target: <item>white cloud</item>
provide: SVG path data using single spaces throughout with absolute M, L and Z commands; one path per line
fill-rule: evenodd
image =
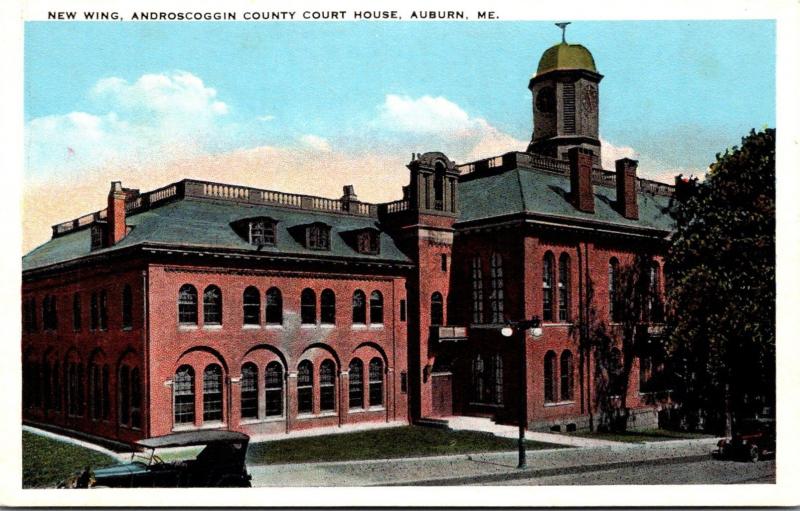
M 271 121 L 275 119 L 275 116 L 273 115 L 265 115 L 257 117 L 257 120 L 264 122 L 266 122 Z
M 90 97 L 100 113 L 73 112 L 36 118 L 29 121 L 26 126 L 27 164 L 31 175 L 105 165 L 111 161 L 149 162 L 202 153 L 204 146 L 215 143 L 219 131 L 224 128 L 223 120 L 229 111 L 228 105 L 218 99 L 215 89 L 206 86 L 200 78 L 188 72 L 178 71 L 170 73 L 142 75 L 132 84 L 119 77 L 102 78 L 91 88 Z
M 300 142 L 305 146 L 311 149 L 322 152 L 329 152 L 332 150 L 330 145 L 328 141 L 324 138 L 311 134 L 307 134 L 299 137 Z
M 526 149 L 527 143 L 493 126 L 481 117 L 473 117 L 457 104 L 443 97 L 424 96 L 417 98 L 389 94 L 379 108 L 379 115 L 372 125 L 383 131 L 395 134 L 395 144 L 425 151 L 430 150 L 443 150 L 450 158 L 461 162 L 488 157 L 510 151 Z
M 601 137 L 601 156 L 603 168 L 610 170 L 615 170 L 615 161 L 619 159 L 626 158 L 637 160 L 640 158 L 639 153 L 634 148 L 627 146 L 617 146 L 606 140 Z

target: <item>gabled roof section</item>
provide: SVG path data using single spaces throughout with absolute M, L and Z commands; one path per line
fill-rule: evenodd
M 355 211 L 338 210 L 339 200 L 284 194 L 278 192 L 258 191 L 258 200 L 247 200 L 247 194 L 241 192 L 224 198 L 216 192 L 204 195 L 198 191 L 192 192 L 190 187 L 200 182 L 186 180 L 186 191 L 146 207 L 131 207 L 127 220 L 131 232 L 113 247 L 90 251 L 90 229 L 82 226 L 59 234 L 23 257 L 23 271 L 36 269 L 96 254 L 102 254 L 131 247 L 148 245 L 231 251 L 279 256 L 326 258 L 350 258 L 368 261 L 396 263 L 411 263 L 410 259 L 399 249 L 391 237 L 379 228 L 377 216 L 377 208 L 372 204 L 358 203 Z M 275 246 L 255 246 L 239 235 L 232 226 L 243 220 L 266 216 L 276 221 L 276 234 L 277 242 Z M 307 248 L 288 233 L 291 227 L 321 222 L 331 227 L 331 250 L 322 252 Z M 368 228 L 378 229 L 382 249 L 380 254 L 361 254 L 343 240 L 339 233 Z M 256 194 L 248 191 L 250 198 Z
M 593 214 L 579 211 L 569 202 L 570 183 L 567 162 L 530 156 L 525 153 L 508 153 L 485 165 L 483 161 L 463 167 L 464 172 L 457 187 L 460 214 L 457 225 L 513 215 L 526 214 L 542 215 L 566 222 L 578 220 L 605 224 L 616 229 L 649 229 L 661 231 L 673 231 L 675 226 L 673 218 L 668 213 L 671 186 L 665 184 L 640 180 L 637 193 L 639 220 L 626 219 L 615 207 L 616 192 L 612 173 L 595 168 L 597 180 L 593 179 L 593 191 L 595 198 L 595 210 Z

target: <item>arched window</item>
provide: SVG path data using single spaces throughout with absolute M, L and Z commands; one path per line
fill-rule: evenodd
M 335 295 L 333 291 L 329 289 L 324 289 L 321 294 L 321 324 L 335 324 L 335 311 L 336 307 L 335 302 Z
M 250 286 L 245 289 L 243 293 L 243 323 L 246 325 L 256 325 L 260 324 L 260 292 L 256 287 Z
M 445 170 L 444 165 L 440 162 L 435 163 L 434 178 L 434 209 L 440 211 L 444 209 L 444 190 Z
M 97 292 L 92 292 L 90 298 L 90 330 L 97 330 L 99 323 L 99 305 L 98 296 Z
M 100 419 L 102 412 L 102 392 L 101 371 L 96 362 L 92 362 L 89 367 L 89 395 L 90 399 L 89 404 L 89 414 L 92 420 L 96 421 Z M 43 376 L 43 380 L 46 382 L 49 375 L 47 376 Z
M 361 360 L 356 358 L 349 363 L 349 409 L 358 409 L 364 407 L 363 384 L 363 364 Z
M 104 364 L 102 368 L 102 416 L 103 420 L 109 420 L 110 416 L 110 390 L 109 375 L 110 373 L 108 364 Z M 57 409 L 60 410 L 60 396 L 57 392 L 55 397 L 56 401 Z M 58 378 L 58 374 L 54 374 L 54 378 Z
M 242 366 L 241 373 L 241 417 L 244 419 L 258 417 L 258 370 L 255 364 L 248 362 Z
M 176 372 L 173 382 L 174 420 L 175 424 L 190 424 L 194 423 L 195 417 L 195 402 L 194 371 L 192 367 L 188 365 L 182 365 Z
M 268 417 L 283 415 L 283 368 L 280 363 L 273 361 L 266 366 L 265 375 L 265 415 Z
M 471 264 L 472 298 L 472 319 L 473 323 L 478 324 L 483 323 L 484 318 L 483 311 L 483 292 L 482 269 L 481 260 L 479 256 L 473 256 Z
M 370 324 L 383 324 L 383 299 L 382 294 L 376 290 L 371 293 L 370 300 Z
M 568 254 L 562 253 L 559 258 L 558 279 L 558 320 L 562 322 L 569 322 L 570 296 L 570 258 Z
M 204 290 L 203 300 L 204 320 L 204 324 L 209 325 L 218 325 L 222 324 L 222 294 L 220 290 L 217 286 L 211 285 Z
M 443 303 L 443 298 L 440 292 L 434 292 L 431 297 L 431 325 L 438 326 L 444 324 Z
M 352 306 L 352 320 L 353 324 L 366 324 L 366 297 L 364 292 L 360 290 L 356 290 L 353 295 Z
M 210 364 L 205 369 L 203 375 L 203 421 L 223 421 L 223 400 L 222 369 L 218 364 Z
M 179 323 L 187 325 L 196 325 L 198 321 L 198 299 L 196 287 L 186 284 L 179 289 L 178 304 Z M 92 308 L 94 312 L 96 295 L 92 294 Z M 92 316 L 92 320 L 94 324 L 95 315 L 93 311 Z
M 494 252 L 491 257 L 491 265 L 490 270 L 491 282 L 490 303 L 492 319 L 492 323 L 502 323 L 504 319 L 504 288 L 502 258 L 501 254 Z
M 53 365 L 52 374 L 52 384 L 51 384 L 53 391 L 53 410 L 60 413 L 62 409 L 62 385 L 63 381 L 61 373 L 61 367 L 59 362 L 55 361 Z
M 381 359 L 376 357 L 369 362 L 369 406 L 374 407 L 383 405 L 383 380 L 384 374 L 383 367 L 383 363 Z
M 131 371 L 131 384 L 130 407 L 130 426 L 135 429 L 141 428 L 141 423 L 142 415 L 141 411 L 142 389 L 140 371 L 138 367 L 134 367 Z
M 280 290 L 275 287 L 271 287 L 266 294 L 266 323 L 269 325 L 278 325 L 282 324 L 283 317 L 282 308 L 282 296 Z
M 81 308 L 81 301 L 80 294 L 76 292 L 73 295 L 73 330 L 78 331 L 80 330 L 82 326 Z
M 321 363 L 319 371 L 320 399 L 320 411 L 330 411 L 335 410 L 335 364 L 330 360 L 326 360 Z
M 562 352 L 560 360 L 560 399 L 563 401 L 573 401 L 573 360 L 571 352 L 568 349 Z
M 41 379 L 42 383 L 43 405 L 46 412 L 53 408 L 52 403 L 52 368 L 49 360 L 45 359 L 42 365 L 42 375 Z
M 297 387 L 298 413 L 313 413 L 313 366 L 311 362 L 307 360 L 302 360 L 298 366 Z
M 306 324 L 316 324 L 316 296 L 314 290 L 307 288 L 301 292 L 301 323 Z
M 621 312 L 619 304 L 619 261 L 615 258 L 611 258 L 609 262 L 608 271 L 609 315 L 611 322 L 618 322 L 621 316 L 620 313 Z
M 557 384 L 556 379 L 556 361 L 557 357 L 555 352 L 551 351 L 548 351 L 545 356 L 544 361 L 544 398 L 545 402 L 554 402 L 556 399 L 556 388 Z
M 67 385 L 66 391 L 67 411 L 68 415 L 77 417 L 83 415 L 84 407 L 84 370 L 83 365 L 79 362 L 69 362 L 65 365 Z
M 128 329 L 132 328 L 133 316 L 133 299 L 131 286 L 126 284 L 123 289 L 122 296 L 122 329 Z
M 108 303 L 107 294 L 106 290 L 101 290 L 99 294 L 99 330 L 107 330 L 108 326 Z
M 121 425 L 128 426 L 130 421 L 130 391 L 131 387 L 130 382 L 130 368 L 126 365 L 121 365 L 119 373 L 119 384 L 118 389 L 119 393 L 118 397 L 119 401 L 119 421 Z
M 542 313 L 544 321 L 554 321 L 554 315 L 553 307 L 554 297 L 554 255 L 549 251 L 544 255 L 542 272 L 543 276 L 542 286 L 543 290 L 543 298 Z

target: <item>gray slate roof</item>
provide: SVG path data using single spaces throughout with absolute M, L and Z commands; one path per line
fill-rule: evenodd
M 376 255 L 361 254 L 355 250 L 340 236 L 342 232 L 371 227 L 379 228 L 376 218 L 325 213 L 320 211 L 294 210 L 277 207 L 248 205 L 186 198 L 127 217 L 127 225 L 134 227 L 125 238 L 113 247 L 90 252 L 90 229 L 83 229 L 50 240 L 23 257 L 23 270 L 30 270 L 92 254 L 97 254 L 145 243 L 269 253 L 280 255 L 325 257 L 341 257 L 388 262 L 410 262 L 386 233 L 380 233 L 380 253 Z M 235 233 L 230 224 L 234 221 L 258 216 L 266 216 L 277 220 L 277 245 L 273 247 L 266 246 L 259 248 L 252 245 Z M 331 251 L 309 250 L 289 233 L 288 228 L 317 221 L 331 225 Z
M 533 213 L 567 218 L 601 222 L 618 227 L 648 228 L 669 231 L 674 229 L 674 219 L 667 213 L 670 197 L 639 192 L 638 197 L 639 220 L 633 220 L 624 218 L 613 206 L 616 196 L 616 189 L 594 184 L 595 210 L 593 214 L 579 211 L 573 207 L 568 198 L 570 184 L 568 176 L 522 168 L 516 168 L 499 174 L 479 177 L 459 183 L 457 188 L 460 213 L 459 222 L 468 222 L 515 214 Z

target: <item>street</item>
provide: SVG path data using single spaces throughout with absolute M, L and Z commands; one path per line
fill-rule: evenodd
M 769 460 L 756 463 L 716 460 L 710 459 L 705 461 L 677 463 L 652 464 L 574 474 L 510 480 L 483 484 L 503 486 L 534 485 L 629 485 L 656 484 L 775 484 L 775 460 Z

